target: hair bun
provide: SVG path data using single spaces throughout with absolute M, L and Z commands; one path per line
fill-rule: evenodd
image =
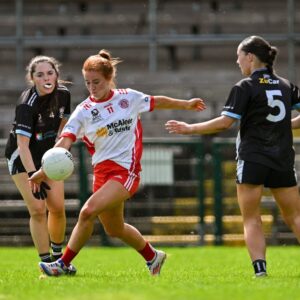
M 99 51 L 99 55 L 104 58 L 108 60 L 112 59 L 111 58 L 111 56 L 109 52 L 103 49 Z

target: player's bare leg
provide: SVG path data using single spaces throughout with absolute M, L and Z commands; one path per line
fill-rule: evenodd
M 138 229 L 131 225 L 124 222 L 124 201 L 120 205 L 113 208 L 105 211 L 99 215 L 100 222 L 102 223 L 106 232 L 109 236 L 121 239 L 123 242 L 132 247 L 144 257 L 147 266 L 149 270 L 151 275 L 159 275 L 166 258 L 166 254 L 162 251 L 154 249 L 144 238 L 138 230 Z
M 33 241 L 36 248 L 39 254 L 45 253 L 49 253 L 49 239 L 48 234 L 47 221 L 45 201 L 40 200 L 36 200 L 33 195 L 29 185 L 27 181 L 28 177 L 26 173 L 18 173 L 20 174 L 13 175 L 12 178 L 17 187 L 21 194 L 27 206 L 30 216 L 30 230 Z
M 69 248 L 78 253 L 85 244 L 90 237 L 93 231 L 95 218 L 100 214 L 115 207 L 120 206 L 125 200 L 129 198 L 129 193 L 119 182 L 115 181 L 108 181 L 97 191 L 92 195 L 84 205 L 81 210 L 78 221 L 73 231 L 68 244 Z
M 134 227 L 124 222 L 124 201 L 121 204 L 109 210 L 102 212 L 99 216 L 100 222 L 103 224 L 105 231 L 109 236 L 121 239 L 125 243 L 129 245 L 138 251 L 143 248 L 146 244 L 146 242 L 139 231 Z
M 276 188 L 270 189 L 275 199 L 281 210 L 282 215 L 284 219 L 287 224 L 295 234 L 299 243 L 300 243 L 300 199 L 299 195 L 298 186 L 283 188 Z
M 66 217 L 65 213 L 64 192 L 64 185 L 63 181 L 51 181 L 47 183 L 51 186 L 51 190 L 47 191 L 47 198 L 46 202 L 49 213 L 48 214 L 48 228 L 49 232 L 50 240 L 57 243 L 61 243 L 65 240 Z
M 263 185 L 237 184 L 237 192 L 239 205 L 243 219 L 245 241 L 250 257 L 252 261 L 256 276 L 266 275 L 266 244 L 262 224 L 260 213 L 260 203 L 262 195 L 263 189 Z

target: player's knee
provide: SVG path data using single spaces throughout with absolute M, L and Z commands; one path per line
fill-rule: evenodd
M 65 210 L 63 209 L 58 209 L 56 210 L 49 210 L 49 215 L 50 215 L 55 218 L 58 219 L 65 218 Z
M 250 216 L 246 218 L 244 218 L 243 223 L 244 223 L 244 227 L 261 227 L 262 225 L 262 221 L 260 216 L 259 215 L 257 216 Z
M 38 208 L 36 208 L 29 211 L 31 219 L 35 220 L 33 221 L 41 222 L 45 220 L 47 216 L 46 217 L 46 212 L 45 208 L 41 207 Z
M 79 219 L 79 220 L 83 221 L 87 221 L 94 218 L 93 216 L 94 214 L 93 210 L 88 206 L 84 206 L 81 210 L 80 212 Z
M 286 223 L 290 228 L 295 226 L 297 226 L 295 225 L 300 226 L 300 216 L 293 213 L 288 213 L 290 214 L 284 213 L 283 212 L 283 217 Z

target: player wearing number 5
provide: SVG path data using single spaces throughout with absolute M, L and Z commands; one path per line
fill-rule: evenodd
M 258 36 L 251 36 L 242 41 L 237 49 L 237 62 L 243 75 L 248 77 L 238 82 L 232 89 L 220 117 L 202 123 L 192 124 L 171 120 L 166 123 L 166 128 L 170 133 L 185 134 L 207 134 L 219 132 L 228 129 L 235 121 L 240 120 L 240 128 L 237 140 L 237 174 L 236 179 L 238 200 L 243 219 L 245 240 L 252 262 L 256 276 L 266 276 L 266 247 L 259 207 L 264 187 L 270 188 L 286 222 L 291 228 L 300 242 L 300 205 L 296 174 L 294 168 L 294 160 L 293 139 L 291 127 L 291 110 L 300 108 L 300 97 L 298 88 L 287 80 L 275 74 L 273 70 L 273 63 L 277 54 L 277 49 L 269 44 L 266 40 Z M 300 120 L 295 119 L 293 126 Z

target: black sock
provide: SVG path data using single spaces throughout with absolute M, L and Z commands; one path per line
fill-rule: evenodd
M 47 253 L 39 254 L 39 256 L 42 262 L 46 262 L 47 263 L 52 262 L 51 256 L 49 252 Z
M 62 243 L 59 244 L 52 242 L 51 241 L 52 255 L 55 260 L 59 259 L 62 255 Z
M 266 273 L 266 261 L 262 259 L 259 259 L 254 261 L 253 260 L 252 265 L 253 265 L 255 274 L 264 273 Z

